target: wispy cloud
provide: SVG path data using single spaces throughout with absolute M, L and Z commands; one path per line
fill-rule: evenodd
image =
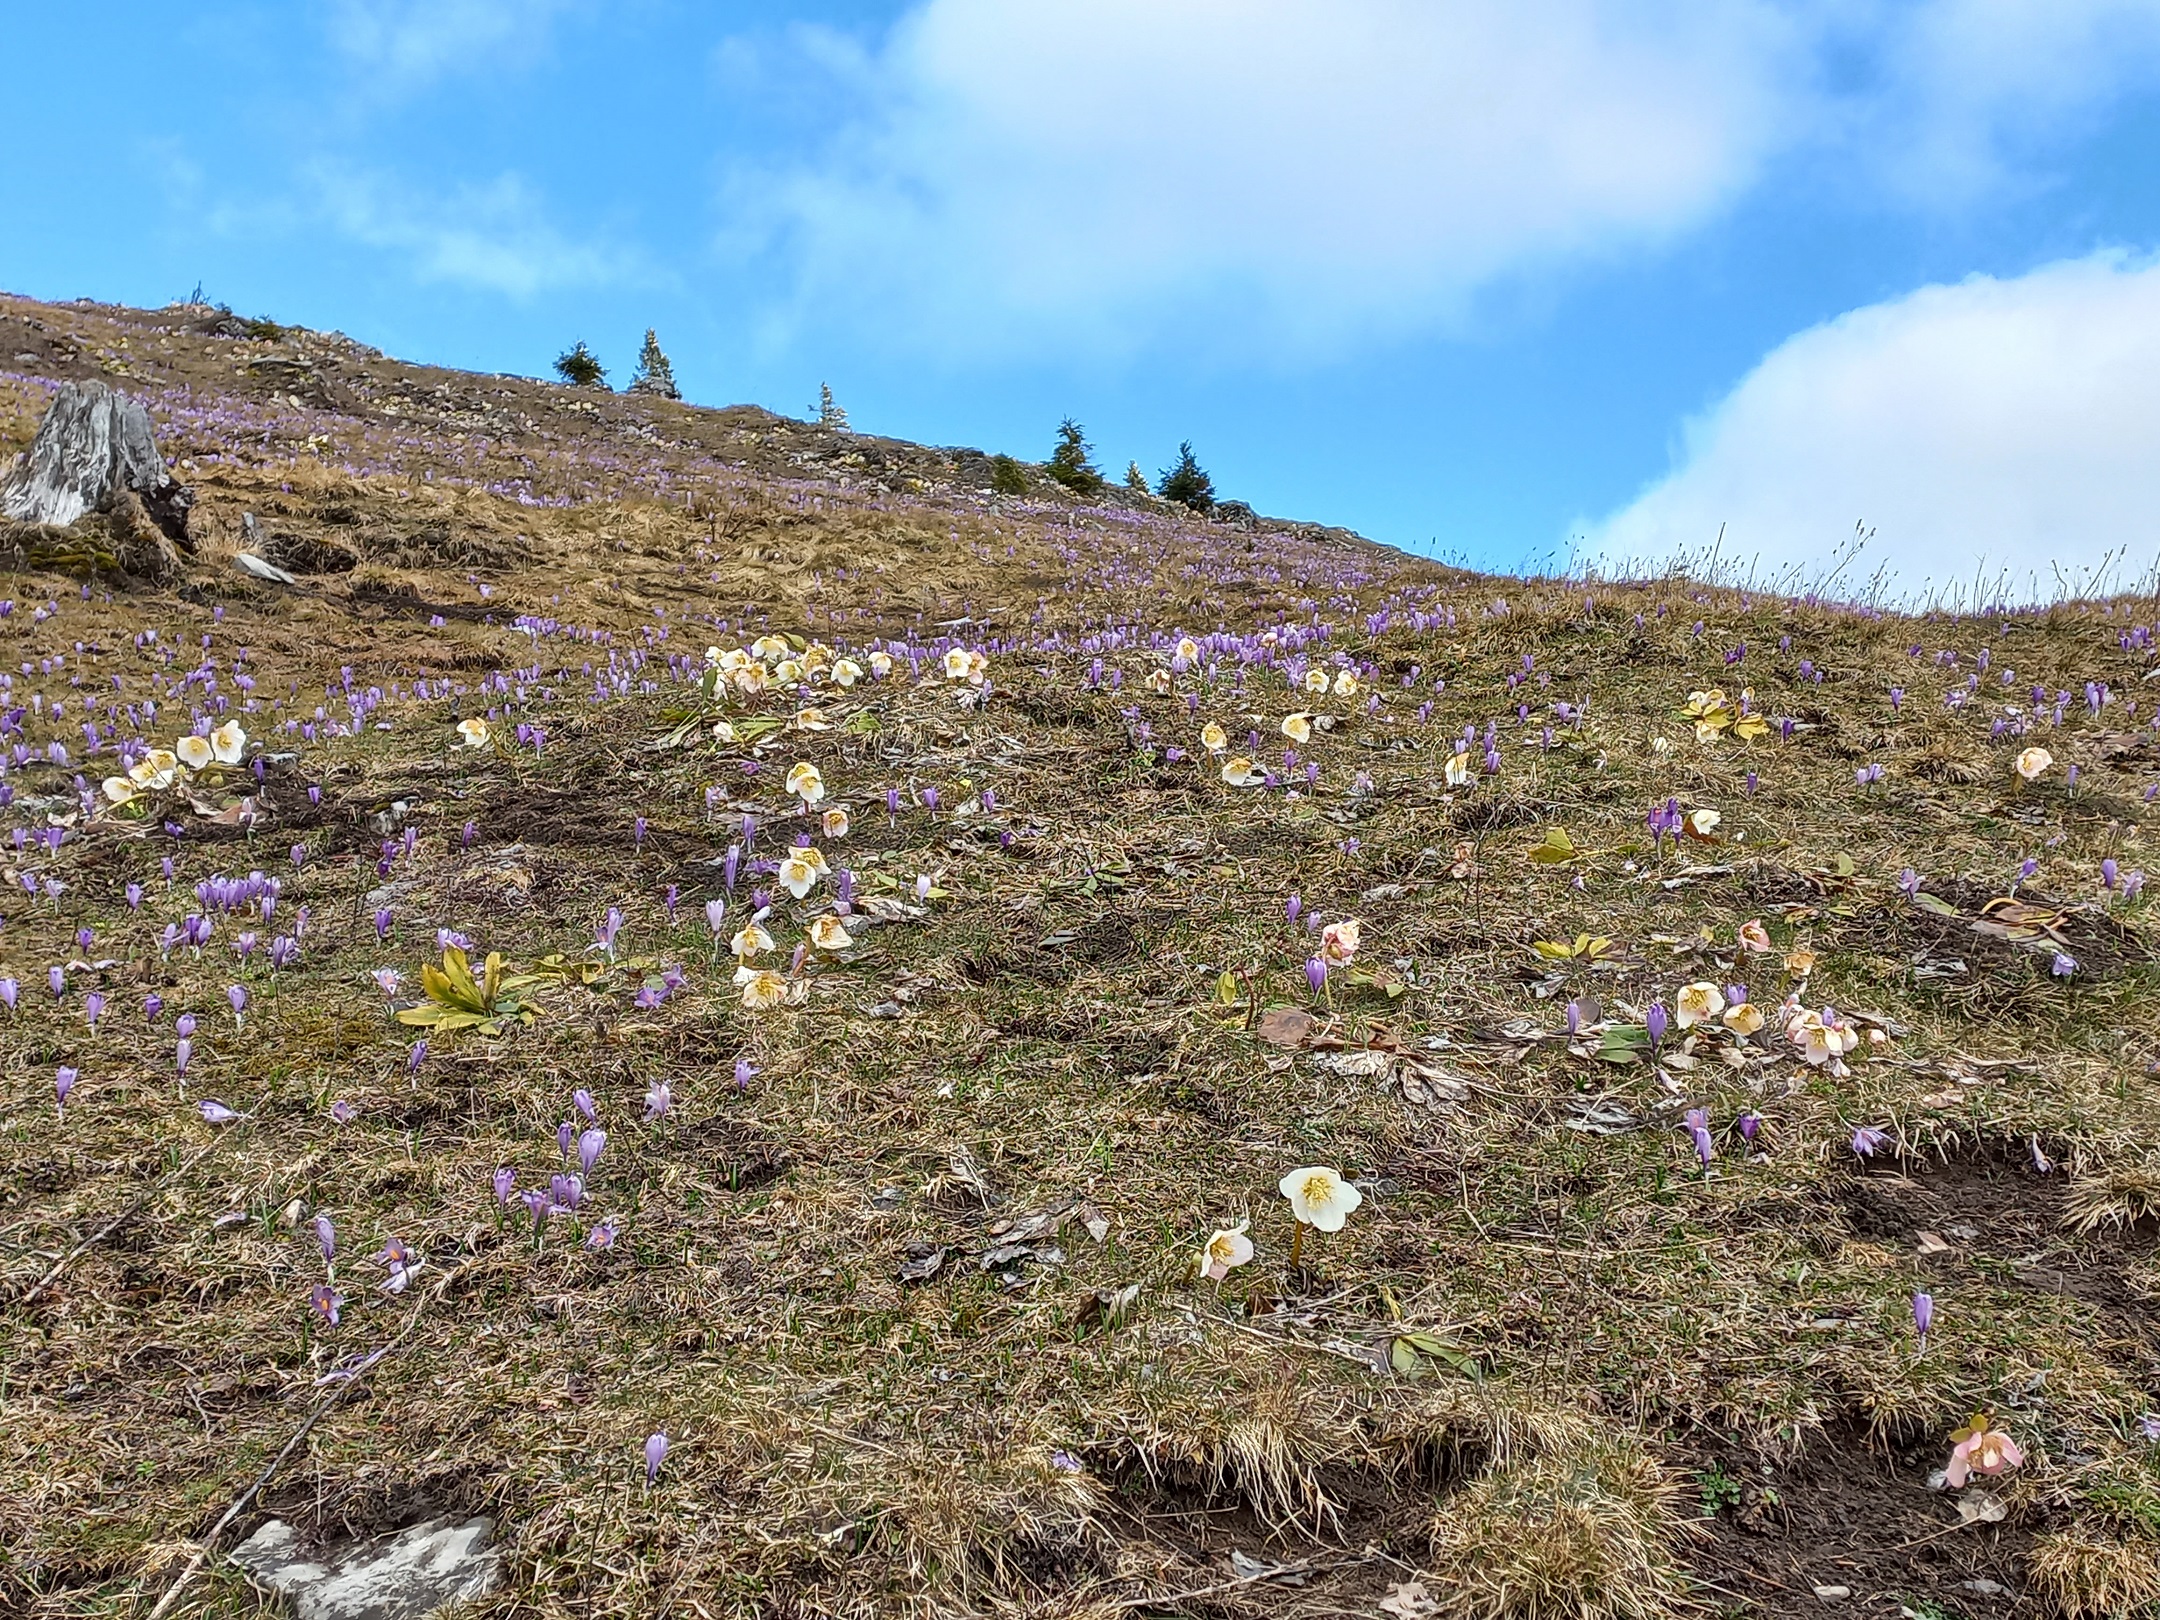
M 324 18 L 332 44 L 358 67 L 396 88 L 417 87 L 458 71 L 499 72 L 503 67 L 529 60 L 547 45 L 554 20 L 579 5 L 582 0 L 335 0 Z
M 308 171 L 319 217 L 349 241 L 399 256 L 417 281 L 457 284 L 522 300 L 556 290 L 626 284 L 650 284 L 661 278 L 635 250 L 578 239 L 549 221 L 543 200 L 521 176 L 511 172 L 439 195 L 418 192 L 381 174 L 318 164 Z
M 2107 254 L 2051 265 L 2020 277 L 1931 286 L 1851 313 L 1785 341 L 1704 416 L 1688 425 L 1676 469 L 1588 535 L 1588 552 L 1612 564 L 1707 552 L 1723 528 L 1723 556 L 1809 577 L 1862 527 L 1875 533 L 1845 581 L 1887 565 L 1901 591 L 2007 575 L 2017 593 L 2051 593 L 2059 570 L 2075 581 L 2116 556 L 2121 581 L 2134 581 L 2160 561 L 2153 514 L 2160 509 L 2160 264 Z

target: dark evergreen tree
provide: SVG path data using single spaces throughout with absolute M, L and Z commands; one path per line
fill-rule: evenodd
M 1181 443 L 1178 461 L 1171 467 L 1163 471 L 1157 486 L 1157 493 L 1164 498 L 1184 505 L 1193 511 L 1206 512 L 1214 506 L 1215 498 L 1212 480 L 1196 461 L 1190 442 Z
M 1057 443 L 1046 469 L 1048 475 L 1066 488 L 1082 493 L 1091 493 L 1103 488 L 1104 479 L 1093 463 L 1082 427 L 1070 417 L 1060 423 Z
M 1149 481 L 1136 460 L 1130 461 L 1125 478 L 1125 484 L 1127 488 L 1143 495 L 1150 493 Z
M 581 338 L 570 350 L 559 355 L 554 363 L 554 370 L 563 381 L 575 386 L 587 387 L 604 386 L 607 371 Z
M 1016 459 L 1006 454 L 999 454 L 992 458 L 991 486 L 994 492 L 1005 494 L 1025 494 L 1027 489 L 1027 480 L 1024 470 Z

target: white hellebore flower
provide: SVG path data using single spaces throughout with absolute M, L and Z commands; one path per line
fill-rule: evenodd
M 844 689 L 850 688 L 860 680 L 864 673 L 862 667 L 851 659 L 842 658 L 833 663 L 830 674 L 834 684 Z
M 1197 643 L 1189 637 L 1180 639 L 1173 650 L 1174 656 L 1185 661 L 1188 665 L 1199 657 L 1200 649 Z
M 768 970 L 754 970 L 743 980 L 741 1004 L 748 1010 L 764 1010 L 781 1004 L 787 993 L 787 982 L 779 973 Z
M 1350 964 L 1360 944 L 1360 925 L 1356 919 L 1348 918 L 1325 926 L 1321 931 L 1319 956 L 1331 967 L 1342 967 Z
M 235 765 L 242 761 L 247 739 L 245 731 L 236 720 L 229 720 L 212 732 L 209 739 L 214 759 L 220 764 Z
M 1362 1193 L 1330 1167 L 1311 1166 L 1291 1170 L 1279 1183 L 1280 1191 L 1291 1203 L 1296 1220 L 1319 1231 L 1332 1233 L 1342 1230 L 1348 1216 L 1362 1204 Z
M 200 770 L 207 767 L 214 758 L 210 743 L 200 736 L 188 736 L 178 739 L 177 752 L 182 762 L 191 770 Z
M 1254 1253 L 1254 1245 L 1246 1233 L 1249 1223 L 1241 1220 L 1235 1228 L 1216 1230 L 1201 1249 L 1198 1264 L 1200 1276 L 1211 1281 L 1222 1281 L 1229 1271 L 1250 1261 Z
M 739 959 L 746 960 L 750 957 L 772 951 L 775 947 L 775 939 L 758 923 L 751 923 L 736 933 L 731 944 L 732 953 Z
M 812 945 L 822 951 L 838 952 L 850 948 L 854 941 L 838 917 L 827 915 L 816 918 L 809 928 L 809 938 Z
M 1149 672 L 1145 682 L 1152 693 L 1159 695 L 1167 695 L 1172 691 L 1173 683 L 1171 672 L 1165 668 L 1158 668 Z
M 471 717 L 458 722 L 456 729 L 462 740 L 462 745 L 477 749 L 485 746 L 489 742 L 490 730 L 487 720 L 480 717 Z
M 970 655 L 965 649 L 952 648 L 943 656 L 943 671 L 947 678 L 953 680 L 966 679 L 969 675 L 971 662 Z
M 874 676 L 880 679 L 887 678 L 892 674 L 895 664 L 893 657 L 888 653 L 881 650 L 870 653 L 869 666 Z
M 1675 997 L 1676 1021 L 1683 1030 L 1717 1017 L 1726 1007 L 1725 997 L 1717 985 L 1709 981 L 1696 981 L 1683 987 Z
M 1326 692 L 1329 680 L 1327 672 L 1323 669 L 1317 667 L 1308 670 L 1303 681 L 1304 688 L 1308 693 L 1319 694 Z
M 115 806 L 124 805 L 137 795 L 138 790 L 135 784 L 123 775 L 105 778 L 102 784 L 102 790 L 106 798 Z
M 1348 669 L 1338 671 L 1333 682 L 1333 693 L 1339 697 L 1354 697 L 1359 690 L 1359 683 L 1354 673 Z
M 180 769 L 180 762 L 174 751 L 154 748 L 147 751 L 142 759 L 128 770 L 129 779 L 138 786 L 155 790 L 169 787 L 176 778 Z
M 2016 758 L 2014 767 L 2018 776 L 2026 782 L 2034 781 L 2049 770 L 2055 762 L 2052 754 L 2043 747 L 2033 746 L 2022 751 Z
M 1264 785 L 1265 773 L 1255 767 L 1251 760 L 1241 755 L 1226 761 L 1221 770 L 1221 780 L 1233 787 L 1251 787 Z
M 832 807 L 822 812 L 821 825 L 824 835 L 830 838 L 844 838 L 849 834 L 851 824 L 848 812 L 844 807 Z
M 779 636 L 767 635 L 756 639 L 748 649 L 754 658 L 768 663 L 787 658 L 791 651 L 789 644 Z
M 796 850 L 779 864 L 776 876 L 781 886 L 798 901 L 804 899 L 815 886 L 819 875 L 817 866 L 806 857 L 807 851 Z
M 1471 777 L 1470 755 L 1466 750 L 1452 755 L 1445 764 L 1445 782 L 1451 788 L 1458 788 L 1470 785 Z
M 1228 739 L 1223 727 L 1216 721 L 1211 720 L 1203 726 L 1200 735 L 1200 740 L 1203 747 L 1212 753 L 1219 754 L 1225 751 L 1228 745 Z
M 1310 738 L 1313 731 L 1309 714 L 1300 712 L 1287 715 L 1281 723 L 1280 730 L 1283 735 L 1296 743 L 1305 744 Z
M 786 787 L 790 794 L 801 799 L 806 807 L 814 807 L 825 797 L 825 789 L 820 772 L 815 766 L 807 762 L 800 762 L 791 768 L 786 779 Z

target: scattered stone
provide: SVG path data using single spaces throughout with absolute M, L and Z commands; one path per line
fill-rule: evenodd
M 1814 1594 L 1819 1601 L 1826 1603 L 1841 1602 L 1851 1597 L 1851 1588 L 1843 1585 L 1817 1585 L 1812 1588 Z
M 492 1545 L 492 1522 L 484 1517 L 459 1522 L 438 1517 L 386 1535 L 323 1546 L 310 1545 L 290 1524 L 272 1519 L 232 1553 L 233 1560 L 259 1585 L 291 1598 L 299 1620 L 422 1620 L 446 1605 L 491 1593 L 502 1583 L 501 1559 Z
M 294 575 L 261 557 L 248 552 L 236 552 L 233 560 L 238 571 L 262 581 L 288 586 L 296 586 L 298 582 Z

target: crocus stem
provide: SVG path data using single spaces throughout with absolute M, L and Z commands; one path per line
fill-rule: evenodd
M 1298 1220 L 1294 1225 L 1293 1241 L 1289 1261 L 1289 1269 L 1294 1275 L 1299 1268 L 1302 1245 L 1307 1223 Z

